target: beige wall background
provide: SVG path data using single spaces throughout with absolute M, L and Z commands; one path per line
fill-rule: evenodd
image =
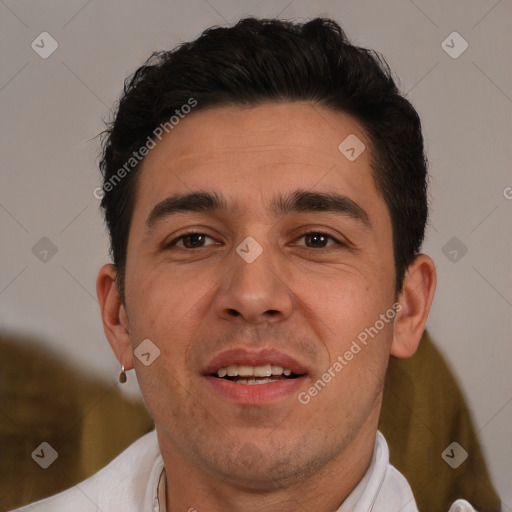
M 153 50 L 172 47 L 196 36 L 209 25 L 231 23 L 246 14 L 293 19 L 326 15 L 338 21 L 355 43 L 382 51 L 422 118 L 430 162 L 432 215 L 424 250 L 435 259 L 439 276 L 438 290 L 428 327 L 458 377 L 468 399 L 479 436 L 506 511 L 512 511 L 512 264 L 512 125 L 512 35 L 512 2 L 508 0 L 414 0 L 357 1 L 253 0 L 122 1 L 78 0 L 1 0 L 0 5 L 0 133 L 1 176 L 0 197 L 1 254 L 0 273 L 0 331 L 34 335 L 69 361 L 113 383 L 119 369 L 102 332 L 95 290 L 97 269 L 108 259 L 107 239 L 93 190 L 100 184 L 97 163 L 99 140 L 94 138 L 103 128 L 102 120 L 121 93 L 124 78 L 138 67 Z

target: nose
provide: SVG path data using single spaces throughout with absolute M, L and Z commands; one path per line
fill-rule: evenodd
M 272 323 L 279 322 L 289 317 L 293 309 L 293 294 L 289 286 L 289 279 L 284 271 L 271 263 L 273 259 L 270 250 L 264 249 L 260 256 L 250 263 L 244 260 L 238 253 L 234 253 L 230 268 L 221 281 L 214 299 L 214 306 L 216 314 L 221 318 L 232 321 L 234 320 L 253 324 Z

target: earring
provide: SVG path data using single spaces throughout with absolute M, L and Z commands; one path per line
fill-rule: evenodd
M 124 365 L 122 365 L 120 374 L 119 375 L 119 382 L 122 383 L 126 383 L 127 379 L 127 378 Z

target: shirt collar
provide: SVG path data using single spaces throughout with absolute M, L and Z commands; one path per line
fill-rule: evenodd
M 386 476 L 389 459 L 389 454 L 387 444 L 383 435 L 377 430 L 371 462 L 364 476 L 350 494 L 344 501 L 337 512 L 348 512 L 356 510 L 360 510 L 366 512 L 372 511 L 374 505 L 382 488 Z

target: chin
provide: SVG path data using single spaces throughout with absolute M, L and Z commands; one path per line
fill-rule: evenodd
M 318 455 L 318 451 L 310 449 L 305 451 L 303 443 L 302 448 L 296 447 L 289 447 L 284 451 L 282 446 L 276 449 L 266 446 L 264 450 L 250 442 L 246 442 L 237 450 L 231 451 L 231 455 L 226 458 L 225 453 L 223 459 L 219 453 L 210 467 L 210 472 L 217 477 L 221 476 L 224 482 L 242 489 L 260 491 L 285 488 L 306 480 L 329 462 L 332 458 L 332 454 Z

